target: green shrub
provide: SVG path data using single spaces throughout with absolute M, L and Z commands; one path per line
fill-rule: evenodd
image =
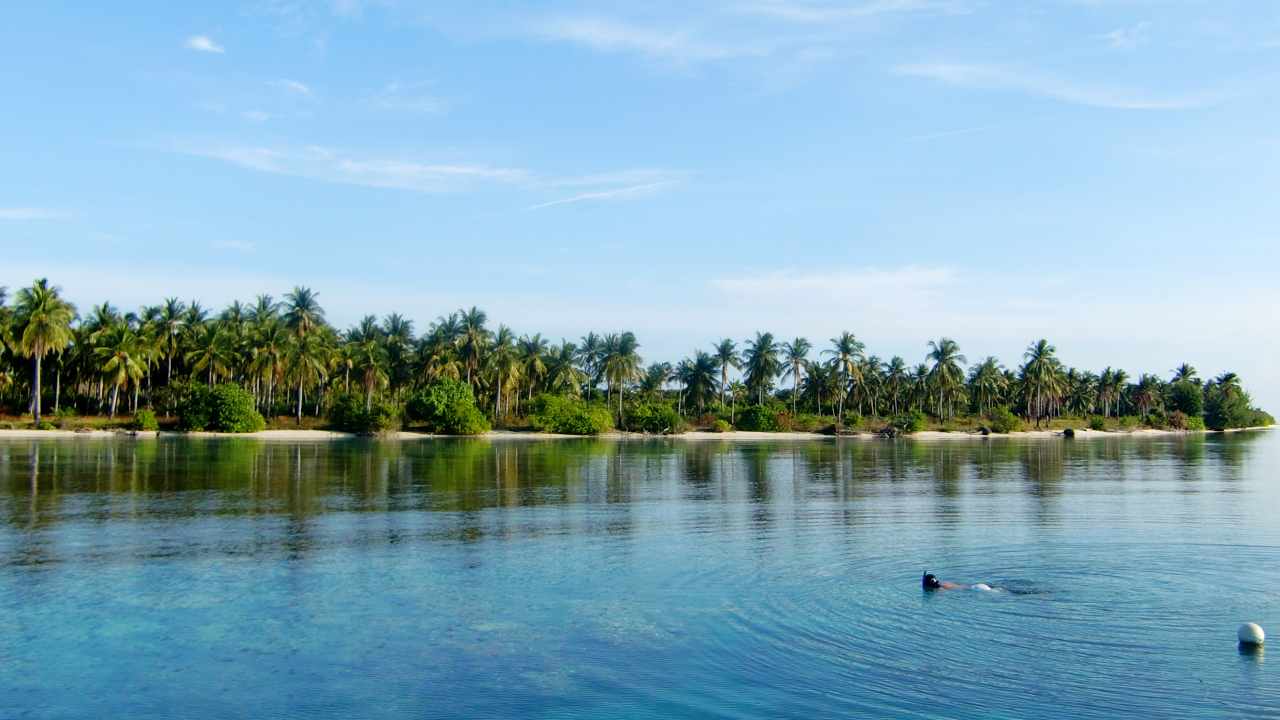
M 1149 427 L 1158 429 L 1168 427 L 1170 423 L 1167 415 L 1163 410 L 1156 408 L 1148 412 L 1143 418 L 1143 423 Z
M 711 431 L 718 433 L 725 433 L 731 431 L 732 427 L 727 420 L 717 419 L 711 424 Z
M 779 419 L 779 412 L 775 409 L 768 406 L 753 405 L 740 410 L 737 415 L 737 428 L 741 430 L 767 432 L 776 432 L 780 430 Z
M 130 425 L 131 429 L 139 431 L 155 431 L 159 430 L 159 425 L 158 420 L 153 410 L 145 408 L 136 412 Z
M 790 419 L 790 425 L 792 430 L 798 432 L 818 432 L 832 424 L 828 419 L 817 415 L 805 413 L 802 413 L 795 416 Z
M 405 416 L 408 422 L 423 425 L 428 432 L 439 434 L 458 435 L 472 435 L 486 433 L 490 428 L 489 423 L 476 404 L 473 392 L 469 385 L 459 381 L 445 379 L 425 387 L 410 398 L 405 408 Z
M 255 410 L 253 397 L 240 386 L 232 384 L 221 384 L 212 388 L 197 384 L 188 384 L 178 393 L 177 408 L 180 429 L 186 430 L 205 430 L 230 433 L 248 433 L 262 431 L 265 427 L 265 419 Z
M 1104 431 L 1106 428 L 1106 420 L 1102 416 L 1094 415 L 1089 418 L 1088 425 L 1091 430 L 1098 431 Z
M 1187 424 L 1186 429 L 1189 431 L 1203 432 L 1206 428 L 1205 422 L 1203 418 L 1199 416 L 1191 416 L 1187 418 Z
M 844 416 L 842 426 L 846 428 L 854 429 L 864 426 L 865 418 L 857 412 L 847 412 Z
M 627 429 L 647 433 L 662 433 L 666 434 L 682 432 L 684 426 L 684 420 L 670 403 L 653 400 L 642 400 L 632 404 L 627 410 L 625 417 L 625 422 Z
M 1009 408 L 1001 406 L 993 409 L 988 415 L 989 424 L 992 431 L 998 433 L 1005 434 L 1022 429 L 1022 420 L 1012 412 Z
M 599 434 L 613 428 L 612 412 L 601 404 L 588 403 L 578 398 L 552 395 L 541 395 L 531 400 L 528 417 L 531 425 L 538 431 L 564 434 L 585 435 Z
M 1135 428 L 1139 425 L 1139 419 L 1134 416 L 1124 416 L 1119 418 L 1119 427 L 1124 430 L 1131 430 Z
M 36 429 L 43 431 L 49 431 L 57 429 L 55 425 L 51 422 L 47 420 L 42 420 L 38 425 Z
M 895 416 L 890 423 L 891 427 L 901 433 L 905 434 L 909 434 L 922 431 L 927 427 L 927 418 L 923 412 L 919 410 L 914 410 Z
M 1189 381 L 1184 380 L 1172 384 L 1169 389 L 1169 407 L 1186 415 L 1192 417 L 1201 415 L 1204 410 L 1204 395 L 1201 387 Z
M 366 409 L 365 400 L 362 396 L 355 394 L 343 394 L 334 399 L 329 408 L 328 416 L 331 427 L 340 431 L 364 434 L 373 434 L 397 430 L 401 428 L 401 415 L 399 407 L 394 403 L 382 400 L 376 400 Z

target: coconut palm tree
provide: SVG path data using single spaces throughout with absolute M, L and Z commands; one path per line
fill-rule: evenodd
M 545 384 L 548 391 L 555 393 L 563 393 L 576 396 L 580 394 L 582 385 L 587 380 L 587 375 L 577 366 L 579 355 L 577 347 L 571 342 L 562 341 L 559 345 L 553 348 L 548 354 L 546 361 L 547 366 Z
M 699 414 L 703 412 L 708 401 L 715 397 L 717 387 L 716 374 L 719 364 L 717 359 L 710 354 L 702 351 L 696 351 L 693 358 L 682 361 L 676 373 L 677 380 L 683 385 L 682 400 L 686 395 L 696 407 Z
M 1003 398 L 1008 386 L 1002 367 L 996 357 L 989 356 L 971 368 L 969 378 L 969 385 L 979 412 L 984 415 L 989 413 Z
M 860 382 L 860 378 L 856 377 L 859 371 L 859 361 L 865 348 L 864 344 L 856 339 L 853 333 L 844 330 L 841 335 L 830 340 L 832 348 L 822 353 L 831 357 L 842 387 L 838 399 L 837 415 L 842 418 L 844 399 L 850 385 L 856 382 Z
M 745 341 L 746 347 L 743 353 L 743 366 L 745 370 L 745 382 L 750 391 L 757 395 L 757 403 L 763 405 L 765 400 L 765 395 L 771 392 L 774 380 L 780 373 L 782 369 L 779 346 L 770 332 L 757 332 L 754 339 Z
M 952 339 L 944 337 L 936 341 L 930 341 L 928 358 L 932 365 L 929 371 L 929 379 L 937 398 L 937 416 L 944 420 L 950 419 L 954 413 L 954 406 L 957 396 L 963 396 L 964 374 L 960 366 L 967 363 L 965 356 L 960 353 L 958 344 Z
M 138 337 L 125 323 L 118 323 L 112 327 L 103 331 L 94 350 L 95 355 L 101 363 L 101 371 L 108 379 L 112 388 L 110 407 L 110 417 L 114 418 L 117 412 L 120 390 L 127 390 L 131 382 L 136 388 L 143 375 L 143 369 L 138 357 Z
M 515 384 L 520 372 L 520 358 L 514 333 L 506 325 L 500 325 L 488 349 L 486 360 L 496 379 L 495 386 L 494 415 L 495 420 L 503 416 L 502 393 L 504 386 Z
M 674 371 L 670 363 L 664 362 L 650 364 L 645 370 L 639 384 L 639 390 L 642 394 L 652 397 L 660 396 L 665 386 L 674 377 Z
M 295 330 L 287 348 L 286 361 L 289 376 L 297 390 L 296 411 L 296 422 L 301 424 L 305 388 L 318 386 L 326 378 L 329 365 L 329 347 L 323 332 L 307 332 L 299 335 Z
M 211 323 L 201 326 L 192 340 L 191 345 L 184 358 L 191 368 L 193 373 L 206 373 L 209 387 L 214 386 L 216 378 L 228 375 L 232 354 L 232 338 L 226 328 L 219 323 Z
M 1022 369 L 1022 380 L 1028 416 L 1034 418 L 1038 428 L 1042 418 L 1047 417 L 1056 406 L 1063 392 L 1064 386 L 1060 371 L 1060 364 L 1056 356 L 1056 348 L 1043 338 L 1030 345 L 1024 354 L 1025 362 Z
M 725 395 L 729 387 L 728 372 L 730 367 L 737 369 L 741 368 L 741 358 L 736 349 L 736 344 L 733 340 L 726 338 L 715 344 L 713 351 L 713 356 L 719 365 L 721 377 L 720 388 L 720 401 L 723 406 L 725 399 Z
M 618 426 L 624 426 L 623 407 L 623 395 L 626 383 L 640 378 L 642 360 L 638 352 L 639 344 L 633 332 L 627 331 L 617 335 L 606 336 L 605 341 L 604 373 L 610 387 L 616 387 L 618 391 Z
M 24 357 L 34 358 L 31 406 L 35 425 L 39 426 L 41 415 L 41 370 L 43 358 L 50 353 L 62 351 L 70 345 L 74 337 L 70 327 L 76 316 L 74 305 L 62 299 L 60 288 L 50 285 L 47 279 L 42 278 L 35 281 L 31 287 L 20 289 L 15 299 L 16 337 L 19 351 Z
M 581 345 L 577 348 L 582 369 L 587 379 L 588 385 L 587 399 L 591 400 L 595 390 L 603 376 L 604 339 L 595 332 L 591 332 L 581 338 Z
M 487 315 L 481 310 L 474 306 L 467 310 L 458 310 L 458 320 L 459 324 L 457 342 L 460 357 L 466 369 L 466 380 L 469 385 L 473 384 L 473 378 L 478 370 L 490 336 L 490 332 L 486 329 Z
M 783 344 L 782 348 L 785 364 L 782 376 L 784 380 L 789 377 L 793 380 L 792 397 L 792 415 L 796 414 L 797 401 L 799 393 L 799 385 L 803 371 L 807 363 L 807 356 L 812 348 L 808 340 L 802 337 L 797 337 L 793 341 Z
M 318 302 L 318 294 L 306 287 L 297 286 L 285 296 L 285 311 L 284 318 L 286 326 L 299 337 L 307 335 L 324 324 L 325 312 Z
M 1195 367 L 1189 364 L 1184 362 L 1174 369 L 1174 374 L 1171 383 L 1182 382 L 1188 382 L 1199 383 L 1198 373 Z
M 527 399 L 532 399 L 537 383 L 543 380 L 547 372 L 547 367 L 545 358 L 548 348 L 548 343 L 540 333 L 530 336 L 522 336 L 517 344 L 521 373 L 527 388 Z

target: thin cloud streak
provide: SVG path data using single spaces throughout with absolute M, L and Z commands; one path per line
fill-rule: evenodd
M 1211 104 L 1212 98 L 1207 96 L 1153 97 L 1139 92 L 1108 87 L 1083 85 L 1049 76 L 997 66 L 987 65 L 944 63 L 919 63 L 896 66 L 893 70 L 898 75 L 923 78 L 958 87 L 991 90 L 1007 90 L 1084 106 L 1109 109 L 1138 110 L 1178 110 L 1202 107 Z
M 185 47 L 191 50 L 208 53 L 223 54 L 226 50 L 207 36 L 203 35 L 195 35 L 187 38 L 185 42 Z
M 581 193 L 571 197 L 530 206 L 527 210 L 533 211 L 551 207 L 587 201 L 607 200 L 632 197 L 651 193 L 662 187 L 671 185 L 676 181 L 666 180 L 639 185 L 609 190 Z
M 62 217 L 62 213 L 54 210 L 44 208 L 22 207 L 16 207 L 14 208 L 0 208 L 0 220 L 19 221 L 27 221 L 56 219 Z
M 555 19 L 536 24 L 534 33 L 548 39 L 572 43 L 602 52 L 617 53 L 635 53 L 651 58 L 670 62 L 685 63 L 720 60 L 744 56 L 756 56 L 766 54 L 762 48 L 738 47 L 704 42 L 687 31 L 647 28 L 602 18 L 576 17 Z
M 299 81 L 287 79 L 279 79 L 281 80 L 270 81 L 268 85 L 305 97 L 311 97 L 313 94 L 312 89 L 307 85 Z
M 970 11 L 968 3 L 952 0 L 873 0 L 856 4 L 835 6 L 823 4 L 791 2 L 783 0 L 774 0 L 742 6 L 739 10 L 744 13 L 758 15 L 800 24 L 818 24 L 884 15 L 913 13 L 960 14 Z
M 985 132 L 996 127 L 995 125 L 987 125 L 985 126 L 980 126 L 943 131 L 921 134 L 908 137 L 907 140 L 913 142 L 920 142 Z
M 583 188 L 580 194 L 527 208 L 532 210 L 568 203 L 643 195 L 679 181 L 682 173 L 647 169 L 622 171 L 575 177 L 558 177 L 541 175 L 524 168 L 495 166 L 475 163 L 446 163 L 412 159 L 365 156 L 337 149 L 318 146 L 296 147 L 273 147 L 224 144 L 192 144 L 164 148 L 181 154 L 220 161 L 246 170 L 334 183 L 436 194 L 501 187 L 514 187 L 529 190 L 555 188 Z

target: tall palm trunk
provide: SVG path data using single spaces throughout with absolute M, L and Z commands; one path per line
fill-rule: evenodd
M 114 418 L 116 414 L 119 390 L 119 384 L 113 386 L 110 404 L 110 417 Z
M 296 421 L 299 426 L 301 424 L 303 405 L 303 381 L 300 377 L 298 385 L 298 390 L 296 412 Z
M 33 382 L 32 409 L 35 426 L 38 428 L 41 417 L 41 354 L 38 348 L 35 357 L 35 366 Z
M 55 403 L 54 407 L 55 415 L 60 411 L 60 405 L 61 371 L 62 369 L 60 364 L 55 375 Z

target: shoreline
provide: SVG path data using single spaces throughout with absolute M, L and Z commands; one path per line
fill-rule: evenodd
M 388 441 L 397 441 L 469 439 L 503 441 L 532 441 L 578 439 L 637 441 L 666 439 L 696 442 L 715 441 L 745 442 L 815 440 L 877 440 L 896 439 L 919 440 L 976 440 L 1063 437 L 1063 431 L 1050 429 L 1017 431 L 1012 433 L 983 435 L 975 432 L 922 431 L 897 438 L 885 438 L 876 433 L 855 433 L 842 435 L 802 432 L 729 431 L 724 433 L 696 431 L 667 435 L 613 431 L 596 435 L 575 435 L 505 430 L 492 430 L 481 435 L 455 436 L 406 431 L 369 436 L 337 431 L 306 429 L 281 429 L 239 434 L 210 432 L 95 430 L 80 431 L 62 430 L 0 429 L 0 439 L 109 438 L 152 439 L 164 437 L 253 439 L 267 441 L 329 441 L 365 438 Z M 1119 431 L 1096 431 L 1085 428 L 1073 430 L 1076 438 L 1179 436 L 1264 431 L 1274 428 L 1259 427 L 1188 431 L 1145 428 Z

